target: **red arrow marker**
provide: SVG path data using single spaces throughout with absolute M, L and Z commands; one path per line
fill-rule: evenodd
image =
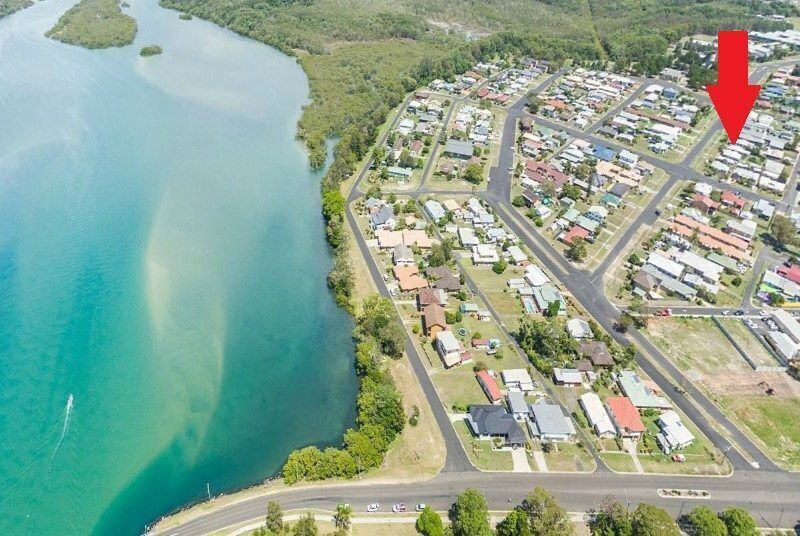
M 725 130 L 731 143 L 736 142 L 762 86 L 749 84 L 748 75 L 748 35 L 746 31 L 719 31 L 718 36 L 718 84 L 705 86 L 708 92 Z

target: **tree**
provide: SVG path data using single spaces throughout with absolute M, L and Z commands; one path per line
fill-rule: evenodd
M 334 515 L 334 523 L 337 528 L 345 531 L 349 531 L 351 526 L 351 519 L 353 511 L 352 506 L 345 504 L 340 504 L 336 506 L 336 511 Z
M 292 527 L 291 532 L 292 536 L 318 536 L 318 528 L 314 517 L 312 513 L 308 513 L 301 517 L 296 524 Z
M 424 536 L 444 536 L 444 527 L 441 517 L 430 507 L 426 506 L 421 513 L 416 522 L 416 530 Z
M 628 511 L 625 506 L 618 502 L 613 497 L 609 496 L 604 499 L 599 509 L 590 524 L 591 531 L 593 536 L 632 536 L 632 522 L 631 515 Z
M 797 232 L 793 224 L 789 218 L 781 215 L 775 215 L 770 230 L 772 236 L 779 245 L 783 247 L 790 245 L 794 242 Z
M 274 500 L 272 500 L 267 503 L 266 528 L 271 532 L 277 534 L 281 533 L 284 527 L 283 520 L 283 513 L 282 508 L 278 502 Z
M 506 269 L 507 267 L 507 263 L 504 259 L 500 259 L 492 265 L 492 269 L 494 273 L 498 274 L 498 275 L 503 273 Z
M 549 318 L 556 318 L 561 310 L 561 300 L 555 300 L 550 302 L 549 301 L 545 315 Z
M 575 262 L 580 262 L 586 258 L 587 254 L 587 247 L 583 238 L 579 237 L 574 237 L 569 247 L 566 252 L 567 258 Z
M 492 536 L 492 530 L 489 521 L 489 515 L 486 501 L 482 493 L 476 489 L 466 489 L 463 493 L 459 495 L 451 511 L 451 524 L 453 536 Z
M 671 516 L 665 510 L 649 504 L 641 503 L 632 515 L 632 536 L 680 536 L 680 531 L 677 525 Z
M 719 516 L 726 525 L 729 536 L 758 536 L 755 522 L 748 512 L 741 508 L 730 507 L 723 511 Z
M 532 536 L 529 521 L 527 515 L 521 509 L 514 509 L 496 526 L 496 536 Z
M 687 519 L 691 529 L 691 536 L 728 536 L 728 531 L 726 525 L 713 510 L 706 506 L 695 507 L 688 515 Z
M 528 515 L 531 525 L 532 533 L 538 536 L 569 536 L 573 534 L 573 526 L 567 511 L 557 503 L 554 497 L 544 488 L 536 487 L 524 500 L 520 508 Z
M 468 165 L 464 171 L 463 179 L 469 182 L 476 184 L 480 184 L 483 179 L 483 167 L 476 163 Z

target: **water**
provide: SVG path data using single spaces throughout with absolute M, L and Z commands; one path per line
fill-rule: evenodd
M 48 0 L 0 21 L 0 534 L 137 534 L 158 515 L 205 496 L 207 482 L 212 494 L 258 482 L 278 470 L 290 449 L 311 443 L 335 444 L 354 419 L 355 390 L 349 317 L 334 305 L 323 281 L 330 262 L 319 214 L 319 174 L 308 171 L 303 147 L 294 140 L 295 124 L 309 94 L 304 74 L 291 58 L 201 21 L 183 21 L 151 0 L 131 1 L 140 31 L 133 47 L 93 52 L 46 39 L 43 34 L 74 0 Z M 164 55 L 143 59 L 137 52 L 143 44 L 161 44 Z

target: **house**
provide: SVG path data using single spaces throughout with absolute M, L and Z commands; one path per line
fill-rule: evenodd
M 424 203 L 424 210 L 433 221 L 437 223 L 446 216 L 446 211 L 444 207 L 437 201 L 433 200 L 429 200 Z
M 448 268 L 442 266 L 440 267 L 427 267 L 425 271 L 428 277 L 434 280 L 433 287 L 448 292 L 459 292 L 461 285 L 459 277 L 452 273 Z
M 692 200 L 692 207 L 697 209 L 706 214 L 710 214 L 719 209 L 721 204 L 715 201 L 711 197 L 704 195 L 700 194 L 696 194 Z
M 572 245 L 573 241 L 578 238 L 583 240 L 587 240 L 590 236 L 590 232 L 583 227 L 577 225 L 573 225 L 567 232 L 563 234 L 560 238 L 562 242 L 568 245 Z
M 396 226 L 397 222 L 395 218 L 393 205 L 386 204 L 382 206 L 374 213 L 370 217 L 370 224 L 373 230 L 393 230 Z
M 422 309 L 422 318 L 424 333 L 428 336 L 435 336 L 440 332 L 447 330 L 447 325 L 444 308 L 434 302 Z
M 500 372 L 501 373 L 502 380 L 509 391 L 520 391 L 526 393 L 534 392 L 536 389 L 535 385 L 527 369 L 507 369 Z
M 782 309 L 777 309 L 773 311 L 773 318 L 781 332 L 785 333 L 795 344 L 800 344 L 800 323 L 786 311 Z
M 640 290 L 642 294 L 646 295 L 648 294 L 658 287 L 658 280 L 644 270 L 638 270 L 633 279 L 633 283 L 634 289 Z
M 393 266 L 393 273 L 398 282 L 398 285 L 401 291 L 408 292 L 428 288 L 428 281 L 419 275 L 419 267 L 415 265 L 408 266 Z
M 448 301 L 447 293 L 440 289 L 422 288 L 417 297 L 418 307 L 421 311 L 426 306 L 434 303 L 443 307 L 447 305 L 447 299 Z
M 598 437 L 609 437 L 615 435 L 616 430 L 599 396 L 595 393 L 591 392 L 587 392 L 579 397 L 579 404 L 584 412 L 590 425 L 594 430 Z
M 413 252 L 410 247 L 403 244 L 398 244 L 393 251 L 393 262 L 395 266 L 412 266 L 416 264 Z
M 487 405 L 473 405 L 468 408 L 466 419 L 469 429 L 476 438 L 483 440 L 491 440 L 495 438 L 501 438 L 507 446 L 515 447 L 524 446 L 526 442 L 524 431 L 517 420 L 503 406 Z
M 516 245 L 511 245 L 513 246 L 508 247 L 507 252 L 509 255 L 511 262 L 516 265 L 525 265 L 528 261 L 528 256 L 524 253 L 520 247 Z
M 451 330 L 443 331 L 436 334 L 435 345 L 436 350 L 446 368 L 461 364 L 462 360 L 462 348 L 460 343 Z
M 555 287 L 549 286 L 533 287 L 533 300 L 539 312 L 543 314 L 548 311 L 551 303 L 559 302 L 558 316 L 562 316 L 566 315 L 566 302 L 560 292 Z
M 492 244 L 479 244 L 472 247 L 472 260 L 475 265 L 488 264 L 493 264 L 499 261 L 499 257 L 496 246 Z
M 474 150 L 473 143 L 472 141 L 464 141 L 451 138 L 447 140 L 443 154 L 465 160 L 472 158 Z
M 644 383 L 634 371 L 628 370 L 623 370 L 618 373 L 617 381 L 623 394 L 631 401 L 636 408 L 645 409 L 667 409 L 671 408 L 671 403 L 663 397 L 656 395 L 652 387 Z
M 574 387 L 578 387 L 582 385 L 583 381 L 581 373 L 577 369 L 555 368 L 553 370 L 553 380 L 556 385 L 560 385 Z
M 496 380 L 487 370 L 482 370 L 475 373 L 476 378 L 485 394 L 492 404 L 499 404 L 502 400 L 502 395 Z
M 660 430 L 656 437 L 657 441 L 665 453 L 669 454 L 674 451 L 688 447 L 695 439 L 693 435 L 682 422 L 680 417 L 675 411 L 669 410 L 661 414 L 656 422 Z
M 790 336 L 780 331 L 768 331 L 765 337 L 767 341 L 773 349 L 785 363 L 787 363 L 796 357 L 800 346 L 792 340 Z
M 543 441 L 570 441 L 575 435 L 575 429 L 571 421 L 564 413 L 562 409 L 559 405 L 543 403 L 529 405 L 531 417 L 529 424 L 529 429 L 532 436 L 540 438 Z
M 610 368 L 614 366 L 615 362 L 606 343 L 602 341 L 581 341 L 579 347 L 580 353 L 586 357 L 591 362 L 594 367 L 603 368 Z
M 524 420 L 529 415 L 529 409 L 523 392 L 519 391 L 510 391 L 507 396 L 509 411 L 517 420 Z
M 411 143 L 409 152 L 411 157 L 418 158 L 421 156 L 424 145 L 421 140 L 415 140 Z
M 617 433 L 620 437 L 638 439 L 644 433 L 645 428 L 638 411 L 629 398 L 623 396 L 607 397 L 606 404 L 609 416 L 616 429 Z
M 566 322 L 566 328 L 572 337 L 577 340 L 588 339 L 593 338 L 593 333 L 589 324 L 584 319 L 574 318 Z

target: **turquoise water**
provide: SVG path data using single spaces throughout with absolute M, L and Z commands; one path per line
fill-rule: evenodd
M 207 482 L 212 494 L 258 482 L 278 470 L 290 449 L 310 443 L 336 443 L 353 420 L 355 391 L 349 317 L 334 305 L 324 282 L 330 262 L 319 214 L 319 175 L 308 171 L 304 149 L 294 138 L 296 122 L 309 94 L 306 79 L 293 59 L 200 21 L 183 21 L 151 0 L 131 1 L 140 30 L 133 47 L 93 52 L 46 39 L 43 34 L 73 0 L 48 0 L 0 21 L 0 534 L 137 534 L 158 515 L 205 496 Z M 145 44 L 161 44 L 164 55 L 143 59 L 137 52 Z

